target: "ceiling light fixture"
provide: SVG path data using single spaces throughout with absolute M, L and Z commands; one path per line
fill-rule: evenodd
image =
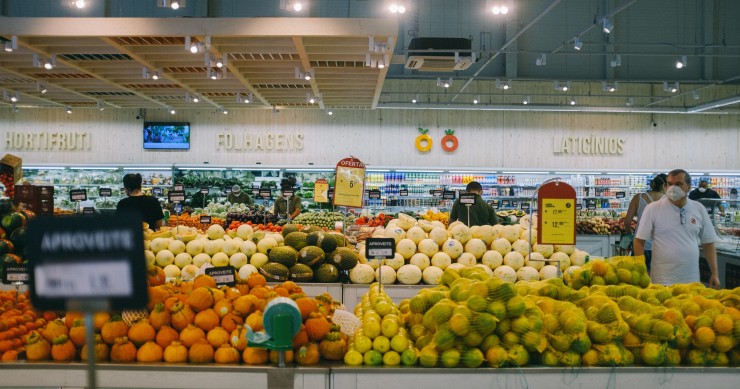
M 497 0 L 488 0 L 485 8 L 490 9 L 493 15 L 505 15 L 509 13 L 509 9 L 505 1 Z
M 100 111 L 104 111 L 105 109 L 104 102 L 100 101 L 98 101 L 96 105 L 96 106 Z
M 5 40 L 5 41 L 3 45 L 5 53 L 6 52 L 13 52 L 13 51 L 18 49 L 17 43 L 18 37 L 14 35 L 13 35 L 10 40 Z
M 439 87 L 445 88 L 449 88 L 452 84 L 452 78 L 443 81 L 440 77 L 439 78 L 438 76 L 436 85 Z
M 216 67 L 221 68 L 224 66 L 225 59 L 218 58 L 217 60 L 216 58 L 216 64 L 215 62 Z
M 76 0 L 74 3 L 75 7 L 79 9 L 85 8 L 86 5 L 85 0 Z
M 20 97 L 20 95 L 18 91 L 16 91 L 15 94 L 11 95 L 10 95 L 9 99 L 11 103 L 15 103 L 19 101 Z M 6 99 L 7 101 L 7 98 Z
M 630 107 L 634 105 L 634 98 L 632 97 L 628 97 L 625 103 L 625 105 L 628 107 Z
M 171 115 L 175 115 L 176 114 L 176 110 L 174 108 L 170 108 L 170 111 L 169 111 Z
M 503 81 L 503 82 L 498 79 L 496 79 L 496 88 L 504 90 L 507 90 L 512 88 L 512 84 L 511 80 Z
M 612 32 L 614 28 L 614 24 L 606 17 L 602 19 L 602 29 L 604 33 L 608 34 Z
M 174 10 L 179 10 L 177 9 L 182 8 L 186 7 L 186 0 L 157 0 L 157 6 L 161 8 L 170 8 Z
M 419 96 L 417 93 L 412 99 L 412 101 L 411 99 L 412 104 L 416 104 L 418 102 Z
M 296 79 L 303 79 L 307 81 L 310 81 L 313 77 L 314 70 L 312 68 L 307 70 L 306 72 L 301 72 L 301 71 L 299 67 L 295 67 L 295 69 L 294 74 Z
M 47 70 L 52 70 L 54 66 L 51 60 L 47 59 L 44 63 L 44 68 Z
M 569 103 L 571 106 L 575 106 L 577 103 L 576 99 L 575 98 L 571 98 L 569 102 Z
M 679 84 L 680 83 L 676 82 L 669 84 L 668 82 L 664 82 L 663 84 L 663 88 L 664 92 L 666 92 L 675 93 L 679 91 Z
M 610 65 L 614 68 L 614 67 L 618 67 L 621 66 L 621 56 L 620 54 L 616 54 L 611 61 Z
M 478 95 L 476 96 L 475 96 L 473 100 L 473 104 L 478 104 L 480 101 L 480 96 Z
M 71 107 L 67 106 L 65 108 L 65 112 L 68 114 L 72 114 L 72 111 Z
M 529 104 L 531 100 L 530 96 L 526 96 L 523 100 L 522 104 L 524 105 L 528 105 Z
M 37 92 L 38 90 L 41 94 L 45 94 L 49 91 L 48 90 L 46 85 L 41 83 L 42 82 L 37 82 Z
M 554 83 L 554 89 L 559 91 L 566 92 L 570 89 L 571 83 L 570 81 L 565 82 L 564 84 L 560 84 L 560 82 L 556 81 Z
M 160 78 L 159 71 L 155 71 L 152 75 L 152 79 L 154 80 L 158 80 Z
M 280 3 L 280 8 L 285 10 L 297 12 L 301 12 L 303 10 L 304 6 L 303 2 L 298 0 L 281 0 Z
M 615 81 L 613 84 L 610 84 L 606 82 L 602 82 L 602 90 L 608 92 L 614 92 L 618 90 L 618 82 Z
M 327 115 L 331 116 L 333 115 L 333 111 L 332 110 L 328 110 L 327 113 Z
M 535 62 L 537 66 L 545 66 L 547 62 L 547 55 L 544 53 L 540 53 L 537 58 Z
M 695 100 L 699 100 L 700 98 L 700 96 L 698 92 L 696 91 L 692 91 L 692 98 Z
M 583 43 L 579 38 L 577 35 L 575 38 L 574 36 L 574 46 L 573 46 L 575 50 L 579 51 L 582 49 Z
M 222 112 L 224 115 L 228 115 L 229 112 L 228 111 L 225 107 L 221 107 Z
M 687 62 L 687 56 L 683 55 L 676 61 L 675 65 L 677 69 L 682 69 L 686 67 L 687 67 L 688 63 Z
M 402 4 L 396 3 L 392 3 L 388 6 L 388 10 L 392 13 L 404 14 L 406 11 L 406 7 Z

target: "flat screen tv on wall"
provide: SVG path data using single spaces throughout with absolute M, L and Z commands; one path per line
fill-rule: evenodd
M 144 149 L 158 149 L 162 150 L 171 149 L 190 149 L 190 123 L 186 122 L 145 122 L 143 129 L 143 145 Z

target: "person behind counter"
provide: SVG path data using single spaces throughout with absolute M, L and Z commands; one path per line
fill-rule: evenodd
M 636 194 L 631 200 L 624 222 L 624 226 L 625 234 L 629 235 L 633 233 L 632 226 L 632 221 L 637 215 L 637 226 L 638 226 L 644 210 L 647 205 L 662 198 L 665 193 L 667 187 L 666 182 L 667 174 L 661 173 L 655 176 L 650 182 L 650 188 L 649 192 Z M 644 252 L 647 269 L 650 270 L 652 253 L 652 241 L 646 240 L 644 247 Z
M 467 206 L 461 203 L 459 198 L 454 202 L 450 215 L 449 222 L 460 221 L 470 227 L 480 225 L 494 225 L 498 223 L 498 219 L 494 209 L 482 199 L 481 195 L 483 191 L 481 184 L 475 181 L 472 181 L 466 185 L 466 192 L 475 195 L 475 203 L 471 205 L 468 213 Z M 468 214 L 470 219 L 468 221 Z
M 253 205 L 253 201 L 251 197 L 246 193 L 241 191 L 240 185 L 234 185 L 231 191 L 227 197 L 227 201 L 233 204 L 240 204 Z
M 164 215 L 158 200 L 152 196 L 146 196 L 142 194 L 142 175 L 130 173 L 124 176 L 123 181 L 124 189 L 128 197 L 119 201 L 116 208 L 116 215 L 133 216 L 137 214 L 145 222 L 149 224 L 150 229 L 157 230 L 163 225 Z
M 698 187 L 691 191 L 688 196 L 689 199 L 698 201 L 707 207 L 709 214 L 713 214 L 715 205 L 718 207 L 720 215 L 724 213 L 724 208 L 720 201 L 712 201 L 706 202 L 700 200 L 707 199 L 713 199 L 720 200 L 721 196 L 714 190 L 708 187 L 708 181 L 706 178 L 702 178 L 699 183 Z
M 298 216 L 301 212 L 301 198 L 295 194 L 294 189 L 296 182 L 295 178 L 291 177 L 289 178 L 285 178 L 281 180 L 281 196 L 275 201 L 274 208 L 274 214 L 280 217 L 286 217 L 291 220 Z M 293 191 L 289 198 L 286 193 L 286 192 Z

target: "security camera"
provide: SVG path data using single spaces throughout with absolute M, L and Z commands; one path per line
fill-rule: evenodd
M 653 127 L 657 127 L 658 125 L 658 123 L 654 121 L 652 121 L 651 124 Z
M 136 117 L 137 120 L 140 120 L 141 118 L 140 114 L 139 116 L 138 114 Z

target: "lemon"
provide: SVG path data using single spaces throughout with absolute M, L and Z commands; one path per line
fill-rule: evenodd
M 400 354 L 395 351 L 387 351 L 383 356 L 382 360 L 384 365 L 392 366 L 396 366 L 401 364 L 401 358 Z
M 358 366 L 363 364 L 363 354 L 355 350 L 350 350 L 345 354 L 344 359 L 344 363 L 351 366 Z
M 362 354 L 364 354 L 368 351 L 372 349 L 373 345 L 373 341 L 368 337 L 363 335 L 359 337 L 355 338 L 355 350 Z
M 381 335 L 375 338 L 372 343 L 372 348 L 382 353 L 388 352 L 390 349 L 390 340 L 386 337 Z

